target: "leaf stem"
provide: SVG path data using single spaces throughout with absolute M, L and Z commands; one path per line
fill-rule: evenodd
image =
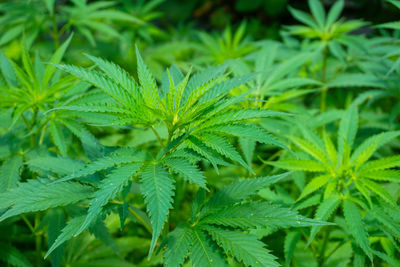
M 22 219 L 26 224 L 31 232 L 33 233 L 35 230 L 32 224 L 31 223 L 25 215 L 26 214 L 22 214 L 20 215 Z
M 30 124 L 30 129 L 33 129 L 36 123 L 37 119 L 38 111 L 38 109 L 35 105 L 33 108 L 33 113 L 32 118 Z M 36 142 L 36 136 L 37 136 L 34 132 L 31 136 L 31 147 L 34 147 Z
M 153 231 L 151 225 L 150 225 L 141 218 L 142 217 L 130 207 L 128 209 L 131 214 L 138 220 L 142 223 L 145 228 L 150 232 L 148 233 L 152 233 Z
M 28 121 L 23 113 L 22 112 L 21 116 L 29 132 L 31 129 L 31 127 Z
M 332 250 L 327 256 L 326 259 L 327 261 L 341 246 L 350 241 L 348 240 L 350 239 L 347 239 L 342 241 L 333 249 Z
M 36 232 L 35 236 L 36 254 L 36 266 L 40 267 L 41 265 L 42 267 L 42 258 L 43 260 L 42 251 L 42 239 L 40 234 Z M 36 214 L 35 215 L 35 229 L 37 229 L 39 227 L 40 223 L 40 214 L 38 213 Z
M 323 242 L 320 250 L 318 256 L 318 267 L 322 267 L 323 266 L 325 261 L 325 257 L 324 256 L 325 252 L 329 239 L 330 231 L 326 229 Z
M 162 140 L 160 136 L 154 127 L 155 126 L 151 126 L 151 128 L 157 139 L 163 148 L 164 145 Z
M 141 222 L 146 229 L 151 233 L 153 232 L 151 225 L 150 225 L 142 219 L 140 215 L 134 210 L 129 205 L 128 210 L 137 220 Z M 114 200 L 109 201 L 114 204 L 123 205 L 124 203 L 120 201 Z

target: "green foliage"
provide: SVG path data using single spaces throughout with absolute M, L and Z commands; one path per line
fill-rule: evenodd
M 287 7 L 287 1 L 268 0 L 242 1 L 193 1 L 133 0 L 99 1 L 9 0 L 0 2 L 0 234 L 0 266 L 146 266 L 297 266 L 329 267 L 334 266 L 400 266 L 400 158 L 399 154 L 400 116 L 400 56 L 398 24 L 395 20 L 400 6 L 398 0 L 356 1 L 313 1 L 290 3 L 297 8 Z M 279 26 L 291 14 L 301 25 Z
M 397 176 L 397 170 L 392 168 L 399 167 L 398 156 L 381 157 L 373 160 L 373 155 L 384 145 L 389 143 L 400 135 L 400 131 L 388 131 L 373 135 L 367 138 L 355 147 L 358 125 L 358 110 L 356 105 L 352 104 L 345 112 L 339 124 L 336 148 L 326 130 L 322 130 L 323 138 L 306 128 L 302 128 L 304 139 L 288 135 L 289 140 L 303 153 L 298 155 L 299 159 L 282 159 L 276 162 L 267 162 L 271 165 L 288 170 L 316 173 L 304 187 L 297 201 L 301 201 L 313 194 L 321 192 L 323 196 L 315 215 L 316 219 L 328 220 L 337 209 L 339 203 L 343 203 L 343 213 L 350 233 L 354 236 L 355 242 L 372 261 L 373 252 L 370 246 L 367 232 L 364 225 L 361 210 L 368 213 L 376 204 L 376 200 L 383 201 L 390 206 L 396 206 L 395 201 L 382 182 L 388 182 L 398 183 Z M 314 227 L 311 232 L 309 242 L 314 238 L 320 228 Z
M 320 39 L 324 44 L 332 46 L 328 48 L 334 51 L 336 45 L 329 44 L 330 41 L 335 40 L 339 41 L 343 38 L 347 38 L 346 32 L 347 33 L 364 25 L 363 22 L 356 20 L 348 21 L 344 22 L 339 20 L 340 15 L 344 7 L 344 0 L 336 1 L 327 14 L 321 2 L 317 0 L 310 0 L 308 1 L 312 16 L 301 11 L 291 8 L 289 10 L 295 19 L 305 24 L 305 26 L 292 26 L 288 27 L 288 30 L 291 34 L 303 36 L 309 38 L 313 38 Z
M 204 32 L 199 32 L 198 36 L 201 42 L 200 44 L 196 46 L 196 50 L 198 50 L 202 56 L 195 60 L 196 63 L 206 63 L 223 64 L 226 60 L 232 59 L 239 58 L 248 54 L 254 50 L 254 46 L 246 40 L 245 36 L 246 28 L 246 23 L 242 23 L 235 32 L 232 32 L 231 28 L 227 27 L 222 34 L 222 36 L 213 36 Z
M 1 215 L 0 220 L 3 220 L 12 216 L 27 212 L 38 211 L 60 206 L 65 206 L 69 204 L 77 202 L 88 197 L 91 192 L 90 187 L 74 183 L 65 182 L 63 183 L 50 183 L 46 181 L 37 179 L 38 180 L 31 180 L 25 183 L 21 183 L 18 187 L 1 194 L 2 205 L 1 203 L 0 209 L 4 209 L 9 208 L 6 212 Z
M 275 176 L 247 179 L 231 184 L 217 192 L 205 201 L 203 188 L 198 191 L 192 206 L 192 217 L 190 222 L 181 224 L 166 237 L 165 262 L 167 266 L 181 266 L 188 255 L 194 266 L 224 266 L 224 254 L 234 257 L 238 262 L 242 262 L 247 266 L 279 266 L 276 259 L 258 238 L 254 235 L 246 232 L 252 229 L 302 227 L 326 224 L 319 221 L 308 219 L 300 215 L 295 211 L 285 207 L 271 204 L 267 202 L 247 201 L 261 189 L 278 181 L 286 176 L 286 174 Z

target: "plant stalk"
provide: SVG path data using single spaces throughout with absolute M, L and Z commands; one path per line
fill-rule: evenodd
M 163 148 L 164 145 L 162 140 L 160 136 L 154 127 L 155 126 L 151 126 L 151 128 L 157 139 Z
M 34 233 L 35 235 L 36 256 L 36 266 L 41 267 L 43 262 L 42 251 L 42 239 L 41 234 L 37 233 Z M 37 229 L 39 227 L 40 223 L 40 214 L 38 213 L 36 214 L 35 215 L 35 229 Z
M 327 245 L 329 241 L 330 230 L 326 230 L 325 233 L 323 242 L 320 250 L 318 256 L 318 267 L 322 267 L 323 266 L 325 261 L 325 257 L 324 256 Z

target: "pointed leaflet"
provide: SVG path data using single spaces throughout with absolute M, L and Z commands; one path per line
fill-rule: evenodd
M 400 135 L 400 131 L 388 131 L 372 136 L 367 139 L 355 149 L 352 155 L 349 163 L 357 169 L 369 159 L 374 153 L 377 150 L 382 146 Z
M 30 82 L 36 85 L 38 85 L 38 81 L 36 75 L 35 76 L 35 71 L 33 67 L 32 60 L 30 56 L 26 47 L 23 47 L 21 55 L 22 62 L 25 73 L 29 76 L 27 77 L 30 81 Z M 41 88 L 39 86 L 38 88 L 34 88 L 37 90 L 41 90 Z
M 400 155 L 395 155 L 397 156 L 391 156 L 375 160 L 370 161 L 368 162 L 361 168 L 359 173 L 362 174 L 367 173 L 373 171 L 377 171 L 395 167 L 400 166 Z
M 329 164 L 324 152 L 318 147 L 311 142 L 302 139 L 294 136 L 289 136 L 289 139 L 297 146 L 302 150 L 314 158 L 322 163 L 327 166 L 329 166 Z
M 322 139 L 316 132 L 311 129 L 310 128 L 309 119 L 301 119 L 303 120 L 297 122 L 297 127 L 299 127 L 304 138 L 304 140 L 308 140 L 307 141 L 312 143 L 318 150 L 323 150 L 324 144 Z M 312 126 L 316 127 L 315 124 Z
M 271 161 L 265 162 L 265 163 L 282 169 L 296 171 L 300 171 L 317 172 L 326 171 L 326 167 L 321 163 L 317 161 L 312 160 L 296 159 L 282 159 L 278 161 Z
M 400 183 L 400 171 L 398 170 L 380 170 L 376 171 L 370 171 L 362 174 L 362 177 L 372 179 L 378 181 L 388 181 Z
M 224 208 L 224 207 L 202 219 L 200 223 L 201 225 L 206 224 L 212 224 L 230 227 L 247 229 L 260 227 L 263 228 L 277 228 L 300 227 L 319 225 L 324 225 L 325 223 L 307 218 L 299 215 L 297 211 L 287 208 L 265 202 L 252 202 L 248 203 L 235 205 L 229 205 Z
M 152 255 L 158 238 L 168 215 L 169 211 L 172 207 L 174 191 L 175 188 L 173 179 L 169 175 L 169 174 L 159 162 L 145 166 L 141 174 L 140 181 L 140 189 L 145 201 L 152 225 L 153 231 L 151 244 L 149 253 L 149 257 Z
M 194 267 L 223 267 L 228 266 L 224 257 L 220 249 L 211 239 L 205 232 L 199 229 L 195 228 L 193 231 L 193 242 L 192 249 L 190 253 L 190 258 Z
M 184 91 L 186 87 L 189 80 L 190 74 L 190 72 L 178 83 L 174 85 L 174 82 L 172 76 L 171 76 L 168 71 L 168 75 L 170 79 L 170 86 L 169 91 L 166 98 L 168 102 L 169 106 L 169 110 L 174 112 L 175 116 L 180 109 L 182 97 Z
M 160 160 L 161 159 L 168 153 L 169 153 L 175 149 L 185 140 L 189 137 L 190 132 L 188 132 L 183 134 L 182 134 L 166 144 L 164 148 L 160 150 L 156 157 L 156 160 Z M 172 154 L 171 152 L 170 156 Z
M 187 160 L 183 158 L 167 158 L 165 161 L 166 166 L 173 170 L 176 173 L 180 175 L 186 180 L 193 184 L 196 184 L 201 187 L 206 188 L 206 181 L 202 171 L 201 171 L 194 165 Z
M 101 73 L 93 70 L 89 70 L 84 68 L 70 65 L 55 65 L 60 69 L 65 71 L 93 85 L 114 99 L 120 104 L 124 106 L 129 109 L 129 106 L 133 103 L 132 96 L 119 84 L 115 82 L 108 77 Z
M 93 61 L 108 77 L 121 86 L 132 96 L 136 96 L 137 91 L 137 87 L 135 82 L 132 76 L 125 70 L 120 67 L 120 66 L 113 63 L 105 60 L 101 58 L 95 57 L 90 55 L 86 55 L 89 59 Z
M 80 169 L 84 168 L 85 164 L 83 162 L 69 158 L 54 157 L 48 156 L 39 156 L 31 159 L 26 163 L 33 172 L 39 171 L 50 172 L 60 175 L 67 175 L 75 172 Z
M 7 191 L 15 187 L 19 181 L 20 179 L 21 168 L 23 163 L 23 157 L 20 155 L 15 155 L 10 158 L 6 161 L 3 164 L 0 168 L 0 193 Z
M 302 11 L 289 7 L 289 10 L 293 17 L 299 21 L 311 27 L 312 28 L 318 28 L 318 27 L 313 18 L 308 14 Z
M 114 167 L 118 165 L 144 161 L 145 158 L 145 154 L 133 148 L 127 147 L 123 147 L 125 148 L 118 149 L 111 153 L 107 156 L 97 159 L 87 164 L 83 167 L 73 172 L 69 175 L 55 181 L 56 182 L 65 181 L 94 174 L 94 173 Z
M 137 70 L 139 81 L 141 86 L 142 94 L 147 105 L 151 107 L 154 107 L 158 105 L 159 99 L 159 94 L 157 85 L 155 80 L 153 76 L 146 65 L 145 64 L 136 46 L 137 64 Z
M 286 113 L 278 112 L 270 110 L 260 109 L 229 109 L 218 113 L 214 116 L 210 118 L 201 125 L 198 126 L 197 130 L 203 129 L 207 127 L 212 127 L 216 125 L 219 125 L 232 123 L 247 120 L 259 118 L 265 118 L 274 116 L 285 115 L 289 115 Z
M 79 122 L 75 120 L 67 120 L 63 119 L 62 122 L 66 128 L 67 127 L 77 138 L 79 138 L 82 143 L 82 144 L 85 149 L 85 151 L 89 150 L 96 153 L 101 149 L 101 145 L 95 137 L 86 129 L 85 125 L 84 125 Z
M 240 145 L 241 150 L 248 165 L 251 166 L 252 164 L 253 159 L 256 145 L 256 141 L 250 139 L 245 137 L 239 137 L 238 142 Z
M 400 238 L 400 226 L 399 222 L 395 220 L 381 209 L 379 206 L 374 206 L 368 211 L 370 215 L 371 215 L 385 227 L 391 234 L 398 238 Z
M 180 225 L 176 228 L 171 232 L 170 232 L 166 238 L 167 245 L 164 254 L 164 259 L 165 257 L 164 263 L 166 267 L 180 267 L 184 262 L 186 257 L 191 249 L 193 242 L 193 232 L 191 228 L 185 225 Z
M 47 234 L 48 238 L 48 247 L 50 247 L 52 243 L 54 243 L 56 239 L 61 232 L 62 230 L 65 226 L 65 219 L 64 210 L 60 208 L 56 208 L 58 209 L 53 209 L 48 211 L 48 212 L 45 216 L 44 220 L 48 220 Z M 65 247 L 61 246 L 54 251 L 50 255 L 50 260 L 52 264 L 52 266 L 57 267 L 61 265 L 62 258 L 64 253 L 64 248 Z
M 355 137 L 357 132 L 358 126 L 358 115 L 357 106 L 353 103 L 346 111 L 340 122 L 339 130 L 338 143 L 338 147 L 340 154 L 343 154 L 344 150 L 345 144 L 351 148 L 353 145 Z
M 261 267 L 269 266 L 270 267 L 278 267 L 279 265 L 275 257 L 271 254 L 269 250 L 265 248 L 265 244 L 257 239 L 256 237 L 250 234 L 237 231 L 232 231 L 210 226 L 205 226 L 204 228 L 207 232 L 211 234 L 212 238 L 217 242 L 219 246 L 223 248 L 225 252 L 235 257 L 238 261 L 242 261 L 246 266 Z
M 246 124 L 243 123 L 239 124 L 233 124 L 219 125 L 211 126 L 208 128 L 201 130 L 205 132 L 210 132 L 223 133 L 223 134 L 235 136 L 247 138 L 251 140 L 266 144 L 276 145 L 281 147 L 286 148 L 278 139 L 263 129 L 253 124 Z
M 319 0 L 309 0 L 308 3 L 310 7 L 312 14 L 315 18 L 321 30 L 322 29 L 324 28 L 325 20 L 325 12 L 324 8 L 322 4 Z
M 340 44 L 338 42 L 334 41 L 330 41 L 328 44 L 329 49 L 330 53 L 342 62 L 345 62 L 346 54 L 344 50 Z
M 190 222 L 193 223 L 195 223 L 197 217 L 199 212 L 203 206 L 205 202 L 206 196 L 206 192 L 204 189 L 200 188 L 197 192 L 192 203 L 191 214 L 191 218 Z
M 93 198 L 90 203 L 90 205 L 87 216 L 84 222 L 79 229 L 75 235 L 79 234 L 88 228 L 88 227 L 100 213 L 101 215 L 102 207 L 107 204 L 109 200 L 113 199 L 126 185 L 129 180 L 133 178 L 142 165 L 142 163 L 135 163 L 133 164 L 129 164 L 119 167 L 114 170 L 103 179 L 101 183 L 100 188 L 93 194 Z
M 54 250 L 66 241 L 72 238 L 80 227 L 84 221 L 86 216 L 80 216 L 72 219 L 67 222 L 67 225 L 63 228 L 61 233 L 54 242 L 46 253 L 45 258 L 49 256 Z
M 211 209 L 223 207 L 227 205 L 230 205 L 239 201 L 247 198 L 255 194 L 260 190 L 287 177 L 289 173 L 284 173 L 279 175 L 255 178 L 249 179 L 244 179 L 240 181 L 231 184 L 214 193 L 206 204 L 201 213 L 203 215 L 207 214 Z
M 301 235 L 301 231 L 299 230 L 295 230 L 297 231 L 291 231 L 286 234 L 285 238 L 284 247 L 285 259 L 286 263 L 286 267 L 290 267 L 291 260 L 293 256 L 294 252 L 296 248 L 297 243 L 300 239 Z
M 63 106 L 57 109 L 74 111 L 83 112 L 101 113 L 123 117 L 131 118 L 133 121 L 135 118 L 135 114 L 133 114 L 128 110 L 124 108 L 121 108 L 121 106 L 117 104 L 111 104 L 107 102 L 103 102 L 105 103 L 82 103 L 78 105 L 75 106 L 71 105 L 67 106 Z M 79 116 L 84 118 L 86 118 L 82 116 L 89 116 L 86 114 L 79 114 Z
M 335 196 L 332 197 L 327 199 L 326 199 L 318 206 L 314 219 L 318 220 L 322 220 L 324 221 L 328 220 L 333 213 L 338 207 L 340 203 L 341 202 L 339 198 Z M 311 230 L 307 245 L 309 245 L 314 238 L 318 232 L 320 230 L 321 226 L 313 226 Z
M 218 171 L 218 167 L 217 166 L 218 164 L 223 165 L 228 165 L 218 153 L 213 149 L 208 147 L 200 140 L 194 136 L 189 136 L 187 140 L 186 141 L 187 146 L 192 149 L 199 154 L 205 159 L 212 164 L 214 168 Z
M 328 28 L 332 26 L 334 22 L 338 19 L 343 9 L 344 5 L 344 0 L 338 0 L 331 8 L 329 11 L 326 22 L 326 27 Z
M 325 149 L 326 154 L 328 155 L 328 159 L 329 159 L 333 168 L 336 168 L 337 160 L 337 152 L 335 147 L 331 139 L 324 129 L 323 134 L 323 138 Z
M 367 232 L 366 232 L 364 223 L 363 222 L 361 213 L 359 209 L 351 200 L 345 199 L 343 202 L 343 213 L 350 231 L 354 237 L 357 244 L 364 252 L 372 260 L 372 255 Z
M 9 60 L 4 54 L 0 52 L 0 69 L 9 87 L 16 87 L 17 85 L 17 81 L 15 73 L 13 69 L 12 65 Z
M 262 93 L 266 93 L 272 88 L 276 86 L 276 82 L 280 81 L 285 78 L 284 77 L 297 71 L 296 69 L 305 64 L 306 61 L 310 58 L 311 54 L 309 53 L 299 53 L 299 54 L 287 60 L 286 60 L 279 64 L 275 67 L 268 73 L 268 77 L 264 83 L 263 87 L 262 88 Z M 279 88 L 280 91 L 284 90 L 281 88 Z M 271 85 L 271 87 L 267 86 Z
M 222 77 L 218 77 L 198 87 L 188 96 L 186 100 L 182 99 L 181 103 L 184 103 L 183 108 L 182 106 L 181 114 L 183 113 L 184 114 L 190 111 L 193 107 L 198 106 L 201 101 L 202 97 L 213 88 L 223 79 Z M 207 106 L 217 100 L 218 100 L 218 98 L 216 99 L 212 99 L 210 100 L 200 104 L 200 105 Z M 183 93 L 186 92 L 185 90 Z
M 102 220 L 96 220 L 90 228 L 90 233 L 94 235 L 96 238 L 100 240 L 109 248 L 115 253 L 120 256 L 122 256 L 119 248 L 109 230 L 105 224 Z
M 173 83 L 175 84 L 179 84 L 184 77 L 182 73 L 176 65 L 172 65 L 168 70 L 164 72 L 162 77 L 161 80 L 161 88 L 160 97 L 163 98 L 170 90 L 170 85 L 169 74 L 171 75 Z
M 68 38 L 56 51 L 53 55 L 50 61 L 52 64 L 47 64 L 46 67 L 42 81 L 42 85 L 45 89 L 49 84 L 53 75 L 56 70 L 56 66 L 54 64 L 59 64 L 61 60 L 64 55 L 67 48 L 72 38 L 73 34 L 71 34 Z
M 247 75 L 233 78 L 225 80 L 217 84 L 204 94 L 199 101 L 200 103 L 204 103 L 208 101 L 223 97 L 225 95 L 231 90 L 238 87 L 243 84 L 250 80 L 256 76 L 255 74 L 249 74 Z
M 321 175 L 314 178 L 308 183 L 302 191 L 301 194 L 297 200 L 298 201 L 301 199 L 314 192 L 328 183 L 331 178 L 331 175 L 329 174 L 325 175 Z
M 354 184 L 356 188 L 365 198 L 368 202 L 371 207 L 373 205 L 371 200 L 370 193 L 367 188 L 361 181 L 362 180 L 356 180 L 355 179 Z
M 307 93 L 310 93 L 314 91 L 313 89 L 307 90 L 297 90 L 285 91 L 288 89 L 304 87 L 308 86 L 317 87 L 317 85 L 321 85 L 321 82 L 308 78 L 285 78 L 284 80 L 280 80 L 277 82 L 268 87 L 269 92 L 275 90 L 279 91 L 284 92 L 288 95 L 283 99 L 290 99 L 287 97 L 293 98 L 293 97 Z M 296 69 L 297 68 L 297 64 L 295 64 Z M 282 99 L 282 98 L 278 97 L 277 99 Z M 300 64 L 301 66 L 304 62 Z M 296 59 L 298 60 L 298 56 Z M 287 74 L 286 72 L 285 75 Z
M 179 110 L 179 106 L 180 98 L 185 88 L 189 78 L 189 72 L 186 76 L 185 79 L 178 84 L 175 83 L 173 78 L 169 71 L 170 70 L 167 70 L 167 74 L 169 82 L 169 90 L 167 93 L 166 97 L 164 97 L 164 99 L 166 103 L 166 109 L 171 112 L 168 113 L 175 115 L 174 116 L 174 122 L 177 115 L 177 114 L 174 113 L 178 110 Z
M 246 162 L 242 159 L 241 155 L 237 152 L 234 146 L 229 143 L 227 139 L 219 135 L 212 134 L 208 133 L 203 133 L 202 135 L 196 136 L 201 140 L 202 140 L 205 145 L 213 149 L 219 153 L 220 154 L 233 161 L 236 161 L 251 172 L 253 172 Z
M 24 183 L 22 183 L 17 187 L 0 195 L 0 209 L 10 208 L 0 217 L 0 221 L 15 215 L 18 215 L 27 212 L 31 212 L 43 210 L 59 206 L 65 206 L 87 198 L 90 196 L 92 191 L 90 187 L 75 183 L 64 182 L 62 183 L 50 183 L 46 181 L 38 179 L 35 180 L 31 179 Z
M 326 86 L 330 88 L 338 88 L 345 87 L 343 88 L 354 87 L 369 87 L 380 88 L 385 89 L 386 88 L 385 83 L 384 83 L 378 78 L 372 74 L 368 74 L 348 73 L 342 73 L 344 74 L 339 74 L 333 79 L 328 82 L 327 82 Z
M 66 146 L 64 135 L 61 128 L 60 127 L 54 120 L 51 120 L 49 126 L 50 134 L 54 143 L 58 149 L 61 155 L 65 157 L 67 154 L 67 144 Z
M 192 93 L 194 91 L 198 88 L 208 83 L 212 80 L 215 79 L 224 73 L 226 69 L 226 65 L 222 65 L 222 66 L 213 67 L 197 73 L 195 74 L 191 77 L 183 94 L 181 103 L 186 103 L 187 99 Z
M 360 182 L 361 183 L 369 189 L 369 190 L 373 192 L 384 200 L 390 204 L 395 206 L 396 205 L 396 201 L 395 201 L 390 193 L 379 184 L 367 179 L 361 179 Z
M 175 97 L 177 89 L 176 88 L 177 85 L 175 84 L 173 79 L 168 69 L 167 72 L 169 83 L 169 90 L 166 97 L 165 96 L 166 108 L 169 111 L 175 111 Z

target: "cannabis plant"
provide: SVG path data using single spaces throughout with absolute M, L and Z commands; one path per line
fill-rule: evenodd
M 305 127 L 301 127 L 304 138 L 296 136 L 288 136 L 289 140 L 300 150 L 296 158 L 286 157 L 274 162 L 267 162 L 273 166 L 288 170 L 311 173 L 311 179 L 302 190 L 296 201 L 300 203 L 308 198 L 312 201 L 317 201 L 318 208 L 315 213 L 315 218 L 322 220 L 328 220 L 332 217 L 339 221 L 340 212 L 336 210 L 341 206 L 345 222 L 339 224 L 345 231 L 350 233 L 354 239 L 354 264 L 361 267 L 366 255 L 372 263 L 376 256 L 390 263 L 396 262 L 395 257 L 382 256 L 382 252 L 376 250 L 371 244 L 372 236 L 385 236 L 396 248 L 399 235 L 398 228 L 399 224 L 398 217 L 399 212 L 396 200 L 388 190 L 391 184 L 399 182 L 398 177 L 399 156 L 384 156 L 380 155 L 373 159 L 374 154 L 384 145 L 394 140 L 400 135 L 400 131 L 388 131 L 370 136 L 357 146 L 355 142 L 357 136 L 358 120 L 358 107 L 353 103 L 343 115 L 339 127 L 336 147 L 326 130 L 322 129 L 322 137 Z M 321 228 L 313 227 L 308 238 L 308 244 L 310 244 Z M 326 255 L 319 255 L 323 261 Z
M 203 172 L 197 166 L 200 161 L 213 166 L 218 173 L 219 166 L 241 165 L 252 173 L 251 168 L 232 144 L 232 137 L 243 137 L 267 144 L 283 146 L 277 139 L 251 121 L 255 119 L 286 114 L 263 109 L 243 109 L 237 104 L 251 100 L 242 95 L 230 97 L 228 92 L 244 83 L 254 75 L 231 79 L 225 73 L 226 66 L 215 67 L 196 74 L 191 77 L 189 72 L 185 77 L 176 67 L 171 67 L 166 73 L 160 89 L 137 50 L 138 83 L 125 71 L 115 64 L 93 56 L 88 56 L 101 71 L 68 65 L 53 65 L 91 84 L 99 90 L 93 92 L 101 96 L 90 98 L 91 102 L 72 102 L 53 108 L 54 112 L 62 111 L 81 112 L 84 120 L 89 121 L 91 117 L 83 114 L 104 114 L 109 116 L 102 120 L 96 119 L 96 123 L 117 127 L 139 127 L 152 130 L 158 142 L 152 150 L 142 150 L 132 147 L 108 147 L 103 155 L 86 164 L 69 158 L 37 157 L 28 162 L 31 170 L 37 172 L 40 178 L 32 179 L 1 195 L 2 202 L 0 209 L 5 209 L 0 221 L 24 213 L 80 203 L 88 208 L 87 212 L 73 216 L 49 249 L 47 256 L 67 240 L 89 229 L 95 235 L 102 223 L 102 218 L 114 208 L 109 202 L 129 208 L 126 197 L 132 184 L 138 184 L 149 218 L 136 209 L 128 208 L 152 234 L 149 255 L 151 257 L 160 237 L 165 235 L 162 231 L 173 205 L 177 179 L 181 179 L 209 191 Z M 201 209 L 203 197 L 194 204 L 198 211 L 194 210 L 192 224 L 199 224 L 193 231 L 192 262 L 197 266 L 209 265 L 216 266 L 209 257 L 213 247 L 204 247 L 203 242 L 210 242 L 205 229 L 227 253 L 248 265 L 255 266 L 270 264 L 276 265 L 273 259 L 257 240 L 252 248 L 247 248 L 241 240 L 246 235 L 228 231 L 229 227 L 249 229 L 253 227 L 307 225 L 321 223 L 311 221 L 286 210 L 266 203 L 241 203 L 257 190 L 268 185 L 273 178 L 249 180 L 249 192 L 242 191 L 241 184 L 233 186 L 234 190 L 229 198 L 229 192 L 217 194 Z M 224 217 L 235 212 L 223 209 L 225 202 L 234 204 L 238 216 L 255 208 L 259 204 L 263 207 L 252 213 L 241 223 L 234 218 Z M 285 215 L 282 223 L 273 223 L 269 219 L 272 215 L 263 208 L 276 213 L 276 220 Z M 167 248 L 181 252 L 178 243 L 172 248 L 170 241 Z M 165 128 L 167 134 L 162 137 L 157 129 Z M 113 200 L 118 196 L 122 197 L 122 202 Z M 222 214 L 219 218 L 211 219 L 216 214 Z M 299 223 L 288 223 L 288 218 Z M 215 260 L 224 262 L 223 256 Z M 248 243 L 255 238 L 248 236 Z M 120 216 L 123 224 L 125 214 Z M 184 254 L 178 261 L 183 262 Z M 219 229 L 218 225 L 228 227 Z M 68 169 L 62 168 L 68 163 Z
M 287 34 L 300 37 L 309 42 L 304 46 L 307 51 L 311 51 L 318 62 L 316 69 L 310 70 L 312 75 L 318 78 L 323 84 L 320 90 L 321 93 L 320 104 L 321 113 L 326 110 L 326 99 L 328 89 L 338 87 L 371 86 L 370 79 L 358 71 L 351 70 L 349 62 L 350 60 L 349 51 L 353 50 L 365 52 L 363 45 L 364 39 L 360 36 L 352 36 L 349 33 L 367 24 L 359 20 L 344 21 L 339 18 L 344 6 L 344 1 L 340 0 L 335 2 L 327 15 L 321 2 L 317 0 L 309 0 L 308 3 L 311 10 L 312 16 L 302 11 L 291 8 L 288 9 L 294 17 L 305 25 L 286 26 Z M 328 63 L 330 58 L 339 62 L 335 64 Z M 349 69 L 348 73 L 342 74 L 344 69 Z M 368 81 L 364 83 L 365 78 Z
M 295 267 L 372 266 L 383 267 L 400 266 L 400 185 L 399 180 L 400 152 L 400 60 L 399 23 L 395 22 L 399 0 L 353 1 L 308 0 L 305 4 L 292 3 L 304 11 L 288 7 L 288 1 L 236 1 L 124 0 L 104 1 L 6 0 L 0 2 L 0 265 L 21 267 L 102 266 L 153 267 L 164 266 L 291 266 Z M 362 12 L 352 13 L 362 7 L 380 6 L 384 13 L 373 8 L 375 25 L 364 21 L 368 16 Z M 286 8 L 298 23 L 281 27 L 286 18 L 276 11 Z M 219 31 L 211 26 L 222 19 L 229 26 Z M 264 34 L 278 37 L 270 41 Z M 256 8 L 270 6 L 267 12 Z
M 201 43 L 196 46 L 196 50 L 199 52 L 200 56 L 195 58 L 195 62 L 202 64 L 214 63 L 215 64 L 223 64 L 227 60 L 231 59 L 240 58 L 255 50 L 254 49 L 254 45 L 245 38 L 246 27 L 246 23 L 242 23 L 234 33 L 231 29 L 232 28 L 228 27 L 223 31 L 221 38 L 220 36 L 215 36 L 202 32 L 198 34 Z
M 66 5 L 62 7 L 60 12 L 65 15 L 66 21 L 62 29 L 60 29 L 60 34 L 73 28 L 78 32 L 94 46 L 96 43 L 94 35 L 95 34 L 101 35 L 101 39 L 112 38 L 121 38 L 123 37 L 110 22 L 125 21 L 137 24 L 141 24 L 144 22 L 139 19 L 122 11 L 112 8 L 116 4 L 111 1 L 99 1 L 95 3 L 89 3 L 85 0 L 74 0 L 72 6 Z
M 0 10 L 3 14 L 0 21 L 0 28 L 2 32 L 2 35 L 0 39 L 0 47 L 26 34 L 25 39 L 28 44 L 32 44 L 40 32 L 46 26 L 50 24 L 51 18 L 50 13 L 52 12 L 53 8 L 50 3 L 52 1 L 11 1 L 7 2 L 0 3 Z
M 270 108 L 276 110 L 291 112 L 296 112 L 297 106 L 291 105 L 288 101 L 313 92 L 321 86 L 321 83 L 317 80 L 301 76 L 302 67 L 310 60 L 311 54 L 307 52 L 296 53 L 286 48 L 279 42 L 269 42 L 262 45 L 259 50 L 249 55 L 242 59 L 229 62 L 229 66 L 235 75 L 247 75 L 251 73 L 260 73 L 256 77 L 248 82 L 248 90 L 250 94 L 260 101 L 254 102 L 253 104 L 262 108 Z M 288 55 L 293 54 L 291 58 Z
M 309 0 L 308 3 L 311 10 L 312 16 L 302 11 L 291 8 L 288 9 L 294 17 L 299 21 L 306 25 L 287 26 L 287 29 L 290 34 L 294 35 L 298 35 L 309 39 L 313 39 L 317 40 L 316 47 L 322 49 L 328 49 L 334 56 L 340 56 L 341 48 L 340 44 L 346 45 L 350 43 L 351 44 L 352 37 L 348 35 L 348 33 L 357 29 L 366 24 L 359 20 L 344 21 L 338 20 L 343 9 L 345 1 L 341 0 L 335 2 L 327 14 L 321 2 L 317 0 Z
M 50 64 L 44 65 L 37 53 L 34 63 L 28 53 L 25 49 L 22 54 L 22 69 L 20 66 L 3 55 L 1 55 L 1 67 L 2 79 L 0 85 L 0 96 L 3 100 L 0 104 L 1 109 L 8 109 L 12 114 L 12 121 L 9 127 L 10 129 L 17 128 L 18 123 L 22 121 L 25 126 L 25 134 L 30 136 L 31 143 L 30 144 L 31 148 L 37 144 L 42 145 L 47 133 L 50 133 L 53 142 L 61 155 L 66 156 L 68 144 L 65 139 L 62 128 L 66 128 L 79 138 L 83 143 L 93 147 L 97 146 L 96 142 L 93 137 L 79 121 L 75 119 L 77 117 L 71 112 L 48 112 L 52 109 L 60 105 L 64 105 L 70 102 L 75 102 L 79 100 L 88 88 L 88 85 L 78 81 L 72 76 L 62 76 L 59 70 L 53 65 Z M 60 62 L 70 42 L 71 36 L 54 54 L 49 61 L 53 64 L 56 64 Z
M 272 228 L 301 227 L 313 225 L 322 226 L 321 222 L 308 219 L 300 215 L 294 210 L 262 201 L 249 201 L 250 197 L 260 190 L 283 178 L 287 174 L 260 178 L 246 179 L 226 186 L 206 200 L 205 190 L 200 189 L 196 195 L 192 208 L 190 222 L 181 224 L 166 237 L 165 266 L 181 266 L 188 254 L 194 266 L 228 266 L 224 259 L 224 253 L 234 257 L 238 262 L 242 262 L 247 266 L 279 266 L 274 256 L 264 247 L 263 243 L 257 240 L 257 236 L 250 233 L 243 232 L 259 228 Z

